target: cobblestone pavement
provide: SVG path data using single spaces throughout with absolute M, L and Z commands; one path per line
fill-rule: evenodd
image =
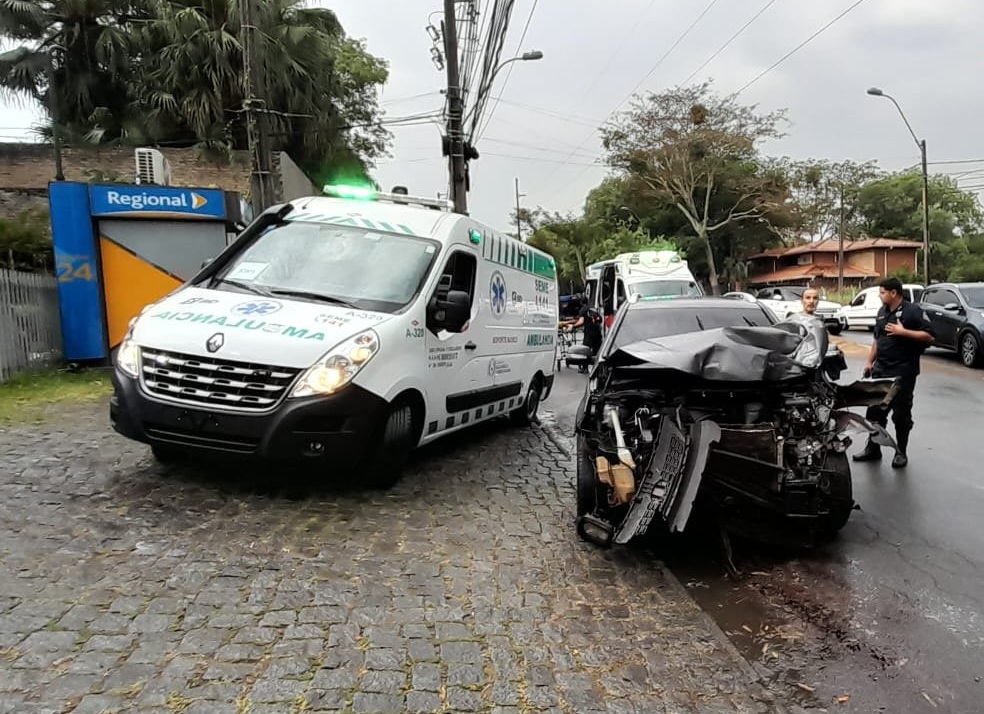
M 433 448 L 421 455 L 399 486 L 385 494 L 326 488 L 284 489 L 285 473 L 252 474 L 163 469 L 151 462 L 148 450 L 109 433 L 105 408 L 79 408 L 62 413 L 57 424 L 0 432 L 0 712 L 185 712 L 522 712 L 783 712 L 667 573 L 648 555 L 624 549 L 605 552 L 579 542 L 572 529 L 573 490 L 568 458 L 546 431 L 488 425 L 471 432 L 462 446 Z

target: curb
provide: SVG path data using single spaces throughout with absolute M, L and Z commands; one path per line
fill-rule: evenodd
M 730 640 L 723 630 L 708 613 L 704 611 L 679 579 L 666 565 L 661 559 L 656 559 L 654 564 L 664 576 L 670 587 L 683 599 L 690 602 L 695 613 L 696 618 L 712 636 L 724 650 L 731 654 L 741 670 L 746 684 L 757 684 L 769 688 L 765 677 L 740 651 Z M 564 442 L 564 438 L 555 425 L 539 421 L 539 427 L 551 442 L 569 458 L 573 457 L 571 452 Z

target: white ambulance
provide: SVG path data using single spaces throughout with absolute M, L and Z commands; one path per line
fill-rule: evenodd
M 586 282 L 592 283 L 591 305 L 603 316 L 606 330 L 610 326 L 619 307 L 636 295 L 640 297 L 696 297 L 704 295 L 699 283 L 690 270 L 687 261 L 680 256 L 678 252 L 670 250 L 643 250 L 619 254 L 612 259 L 593 264 L 587 270 Z
M 553 388 L 558 312 L 557 268 L 552 257 L 449 209 L 447 202 L 340 187 L 325 187 L 326 196 L 305 198 L 267 210 L 193 279 L 135 317 L 116 357 L 110 415 L 114 429 L 128 438 L 149 444 L 162 462 L 197 453 L 319 463 L 329 470 L 348 464 L 360 465 L 359 477 L 366 485 L 384 487 L 394 483 L 411 449 L 477 423 L 507 414 L 521 426 L 536 421 L 538 407 Z

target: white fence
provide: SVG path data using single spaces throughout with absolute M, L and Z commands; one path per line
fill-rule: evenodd
M 51 276 L 0 270 L 0 383 L 20 373 L 55 365 L 62 357 L 61 333 L 56 279 Z

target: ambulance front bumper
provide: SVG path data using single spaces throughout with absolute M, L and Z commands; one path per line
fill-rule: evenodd
M 335 395 L 284 400 L 275 410 L 262 413 L 236 412 L 162 401 L 145 394 L 137 380 L 113 370 L 114 391 L 110 403 L 110 420 L 115 431 L 131 439 L 147 444 L 227 457 L 260 458 L 281 461 L 326 461 L 343 464 L 355 464 L 365 457 L 389 407 L 385 400 L 351 383 Z

